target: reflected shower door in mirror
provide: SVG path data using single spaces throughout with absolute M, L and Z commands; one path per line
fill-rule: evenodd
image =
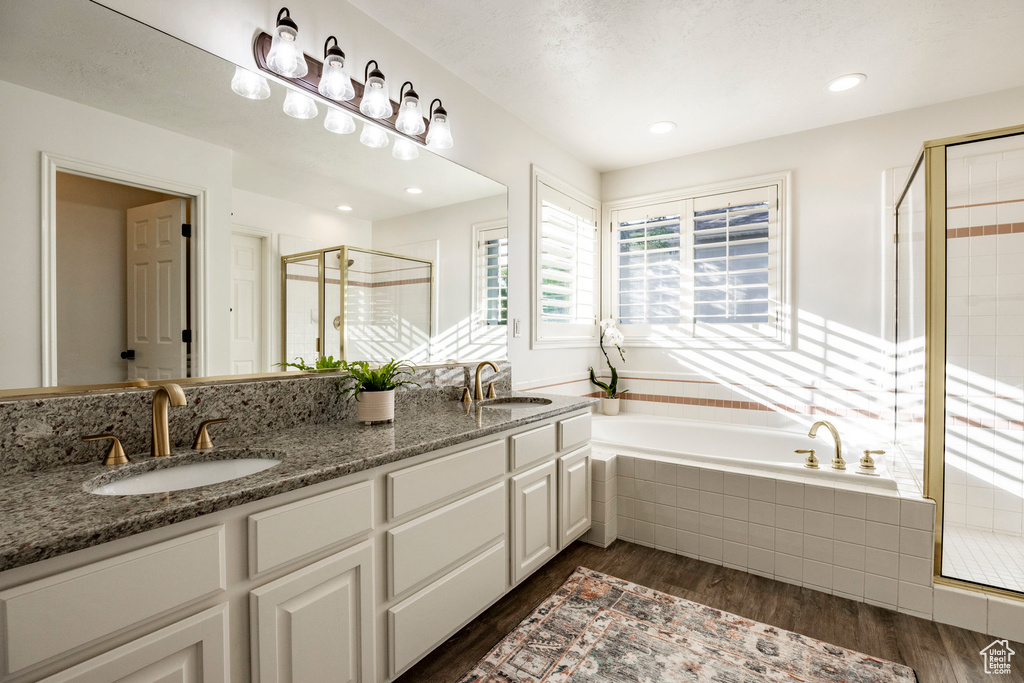
M 248 100 L 230 91 L 236 66 L 88 0 L 50 0 L 23 4 L 0 24 L 0 197 L 0 392 L 21 395 L 40 388 L 276 372 L 281 360 L 315 361 L 319 348 L 338 357 L 345 326 L 353 335 L 345 357 L 414 356 L 419 363 L 506 357 L 507 255 L 501 264 L 486 264 L 484 241 L 497 239 L 494 228 L 504 226 L 507 214 L 506 187 L 424 149 L 415 160 L 396 160 L 389 149 L 366 148 L 355 135 L 335 134 L 323 126 L 324 106 L 316 119 L 299 121 L 282 113 L 286 85 L 271 80 L 268 100 Z M 334 248 L 341 245 L 432 262 L 431 284 L 384 285 L 374 263 L 356 287 L 363 299 L 344 315 L 341 263 L 325 264 L 323 300 L 294 302 L 282 298 L 282 257 Z M 411 293 L 415 293 L 417 315 L 429 309 L 429 320 L 407 318 Z M 301 259 L 290 265 L 297 277 L 312 266 Z M 154 213 L 146 219 L 129 214 L 146 206 Z

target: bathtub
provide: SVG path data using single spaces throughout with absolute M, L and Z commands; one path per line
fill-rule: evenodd
M 620 454 L 643 455 L 702 463 L 713 463 L 725 467 L 798 476 L 805 481 L 810 479 L 837 486 L 861 486 L 893 491 L 897 491 L 897 483 L 888 473 L 887 455 L 875 456 L 876 468 L 874 476 L 857 473 L 859 459 L 865 446 L 859 443 L 844 444 L 844 456 L 848 470 L 833 470 L 830 465 L 835 453 L 831 435 L 823 427 L 815 439 L 809 438 L 806 433 L 660 417 L 625 415 L 610 417 L 595 414 L 592 429 L 592 443 L 595 448 Z M 793 452 L 797 449 L 814 448 L 822 466 L 817 470 L 804 467 L 804 456 Z

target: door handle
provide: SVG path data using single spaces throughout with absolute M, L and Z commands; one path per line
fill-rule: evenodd
M 130 350 L 122 351 L 120 354 L 121 359 L 133 361 L 135 360 L 135 350 L 129 349 Z

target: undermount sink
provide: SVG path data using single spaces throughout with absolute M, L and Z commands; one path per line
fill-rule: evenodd
M 224 482 L 243 477 L 263 471 L 280 464 L 280 459 L 252 457 L 254 458 L 235 458 L 184 463 L 158 469 L 147 470 L 133 475 L 100 484 L 89 491 L 93 494 L 113 496 L 136 495 L 162 493 L 200 487 Z
M 478 406 L 490 408 L 519 409 L 535 408 L 539 406 L 548 405 L 552 403 L 551 399 L 536 397 L 507 397 L 503 398 L 483 399 L 477 402 Z

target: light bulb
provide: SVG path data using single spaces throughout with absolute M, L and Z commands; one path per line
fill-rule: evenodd
M 402 87 L 403 92 L 398 116 L 395 125 L 397 130 L 408 135 L 418 135 L 424 132 L 426 128 L 424 122 L 419 100 L 417 93 L 413 90 L 411 82 L 405 82 Z M 406 84 L 410 90 L 405 91 Z
M 437 108 L 432 110 L 430 126 L 426 138 L 427 145 L 436 149 L 447 149 L 453 147 L 453 140 L 448 120 L 448 116 L 446 111 L 440 103 L 440 100 L 435 100 L 438 104 Z
M 313 99 L 297 91 L 289 89 L 287 93 L 283 108 L 284 112 L 290 116 L 300 119 L 310 119 L 315 118 L 318 114 L 318 109 Z
M 394 142 L 392 155 L 397 159 L 404 160 L 412 160 L 418 158 L 419 154 L 417 145 L 406 139 L 396 136 Z
M 325 44 L 325 55 L 318 90 L 321 95 L 337 101 L 345 101 L 353 99 L 355 94 L 350 78 L 345 69 L 345 56 L 343 51 L 338 47 L 336 37 L 330 36 Z M 335 45 L 327 47 L 333 39 Z
M 245 69 L 237 65 L 231 83 L 231 88 L 237 94 L 246 98 L 256 100 L 261 100 L 270 97 L 270 89 L 266 78 Z
M 286 7 L 279 12 L 277 23 L 272 40 L 271 48 L 267 56 L 267 64 L 270 69 L 283 76 L 290 78 L 301 78 L 307 74 L 308 68 L 305 57 L 297 43 L 297 27 Z
M 328 106 L 327 114 L 325 120 L 324 127 L 331 132 L 339 134 L 349 134 L 355 132 L 356 128 L 356 124 L 353 118 L 348 113 Z
M 367 74 L 362 98 L 360 102 L 360 112 L 370 118 L 379 119 L 387 119 L 393 115 L 393 109 L 387 89 L 383 73 L 378 69 L 375 61 L 371 60 L 367 65 Z M 370 63 L 374 64 L 375 68 L 369 72 Z
M 360 142 L 368 147 L 375 148 L 382 148 L 388 146 L 388 136 L 383 130 L 365 121 L 360 136 Z

